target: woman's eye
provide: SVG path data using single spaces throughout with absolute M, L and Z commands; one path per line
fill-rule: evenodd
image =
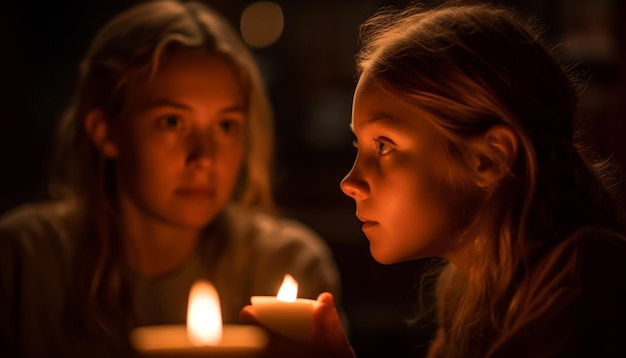
M 236 134 L 238 133 L 240 128 L 240 124 L 238 121 L 232 120 L 223 120 L 219 122 L 219 127 L 221 131 L 225 134 Z
M 377 154 L 380 156 L 383 156 L 388 154 L 394 150 L 394 149 L 389 143 L 384 140 L 379 139 L 375 139 L 374 141 L 376 145 Z
M 355 138 L 355 140 L 353 140 L 351 144 L 352 144 L 352 147 L 358 150 L 358 142 Z
M 182 129 L 183 124 L 181 118 L 175 115 L 166 115 L 168 116 L 164 116 L 159 119 L 159 123 L 162 128 L 169 130 L 178 130 Z

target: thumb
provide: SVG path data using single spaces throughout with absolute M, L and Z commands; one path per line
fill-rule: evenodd
M 245 324 L 259 325 L 259 323 L 254 311 L 253 307 L 250 305 L 248 305 L 243 307 L 239 314 L 240 321 Z
M 312 332 L 312 340 L 315 344 L 326 347 L 334 357 L 349 358 L 356 356 L 347 338 L 334 303 L 334 298 L 331 293 L 325 292 L 318 296 L 318 304 L 314 312 Z

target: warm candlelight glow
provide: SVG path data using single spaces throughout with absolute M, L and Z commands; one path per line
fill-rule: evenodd
M 259 323 L 270 330 L 293 340 L 304 342 L 309 342 L 311 335 L 311 329 L 313 313 L 317 301 L 306 298 L 297 298 L 298 288 L 298 283 L 291 275 L 286 274 L 279 290 L 277 296 L 253 296 L 250 298 L 253 310 Z
M 280 301 L 287 302 L 295 302 L 297 297 L 298 285 L 297 281 L 290 275 L 286 274 L 284 278 L 283 282 L 278 292 L 276 299 Z
M 249 325 L 223 325 L 219 295 L 213 285 L 206 281 L 197 281 L 190 290 L 187 314 L 187 324 L 174 324 L 136 327 L 131 332 L 130 341 L 141 357 L 150 358 L 193 358 L 206 357 L 253 358 L 260 357 L 268 342 L 268 337 L 262 328 Z
M 222 318 L 219 297 L 215 288 L 208 281 L 198 281 L 193 286 L 190 292 L 189 297 L 187 320 L 187 329 L 189 341 L 196 346 L 212 346 L 220 344 L 222 340 Z

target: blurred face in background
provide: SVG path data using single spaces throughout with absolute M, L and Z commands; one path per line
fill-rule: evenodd
M 155 222 L 184 229 L 198 230 L 209 224 L 231 199 L 244 158 L 244 127 L 246 123 L 245 92 L 235 67 L 224 58 L 198 50 L 190 50 L 176 54 L 164 61 L 155 76 L 148 80 L 130 86 L 122 113 L 113 129 L 112 139 L 116 147 L 115 160 L 119 203 L 122 215 L 129 214 L 147 222 Z

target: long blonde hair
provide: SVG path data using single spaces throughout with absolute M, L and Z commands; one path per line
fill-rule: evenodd
M 140 4 L 118 15 L 101 28 L 95 37 L 80 66 L 80 76 L 77 91 L 60 123 L 58 134 L 59 143 L 58 160 L 51 187 L 52 195 L 72 200 L 81 216 L 78 220 L 84 231 L 84 238 L 78 249 L 80 273 L 80 300 L 87 305 L 86 314 L 93 314 L 101 329 L 112 325 L 111 320 L 125 316 L 120 309 L 125 298 L 120 273 L 123 265 L 121 244 L 116 232 L 117 222 L 115 207 L 114 163 L 105 159 L 84 131 L 84 120 L 89 110 L 100 109 L 114 122 L 124 104 L 127 88 L 130 82 L 149 78 L 159 70 L 159 65 L 175 52 L 190 49 L 202 49 L 221 56 L 228 60 L 237 68 L 246 91 L 247 107 L 247 119 L 244 163 L 232 201 L 245 209 L 274 212 L 270 173 L 273 163 L 273 122 L 271 108 L 259 70 L 251 54 L 236 33 L 222 16 L 200 3 L 159 0 Z
M 468 139 L 478 137 L 495 125 L 506 125 L 516 133 L 519 141 L 519 151 L 509 176 L 490 189 L 460 238 L 471 241 L 468 266 L 461 274 L 452 264 L 445 267 L 438 284 L 440 326 L 444 334 L 443 355 L 447 357 L 484 357 L 493 341 L 513 324 L 515 310 L 514 297 L 519 294 L 519 285 L 532 261 L 580 226 L 593 224 L 617 226 L 617 216 L 613 201 L 593 166 L 585 161 L 575 143 L 574 122 L 578 101 L 578 90 L 530 23 L 512 11 L 489 5 L 448 5 L 429 10 L 416 6 L 401 10 L 385 8 L 361 26 L 362 48 L 357 58 L 358 71 L 408 102 L 430 114 L 429 119 L 440 128 L 447 140 L 450 185 L 468 185 L 473 151 L 468 148 Z

